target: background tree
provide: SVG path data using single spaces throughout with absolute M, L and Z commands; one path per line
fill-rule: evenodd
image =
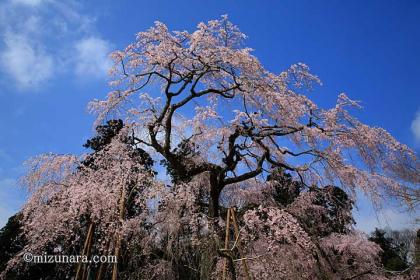
M 420 267 L 420 229 L 418 229 L 417 232 L 416 236 L 415 251 L 415 265 L 418 270 Z
M 3 271 L 6 267 L 7 262 L 17 253 L 23 248 L 24 244 L 24 239 L 21 235 L 21 214 L 16 214 L 9 218 L 7 223 L 0 231 L 0 271 Z
M 147 209 L 146 204 L 148 197 L 143 190 L 151 184 L 154 174 L 151 168 L 153 162 L 147 153 L 131 144 L 129 129 L 124 127 L 121 120 L 111 120 L 105 125 L 98 127 L 96 136 L 87 142 L 86 147 L 91 147 L 94 152 L 86 156 L 57 155 L 49 154 L 38 156 L 28 162 L 29 171 L 22 181 L 32 193 L 21 214 L 22 234 L 26 237 L 26 241 L 8 265 L 4 273 L 14 273 L 20 279 L 26 279 L 29 273 L 32 277 L 37 276 L 30 270 L 40 265 L 29 265 L 25 267 L 21 262 L 23 253 L 28 252 L 41 255 L 45 253 L 52 254 L 57 253 L 70 255 L 79 254 L 83 252 L 107 254 L 113 253 L 119 256 L 122 247 L 134 233 L 141 229 L 141 224 L 145 222 Z M 59 264 L 54 271 L 50 266 L 48 271 L 53 271 L 54 277 L 65 278 L 73 274 L 72 264 Z M 98 268 L 89 268 L 96 272 Z
M 416 236 L 416 231 L 408 229 L 396 230 L 391 230 L 387 231 L 388 236 L 393 242 L 398 249 L 398 253 L 404 262 L 409 266 L 413 265 L 414 261 L 414 256 Z
M 8 262 L 24 249 L 27 244 L 27 241 L 23 232 L 22 219 L 23 221 L 22 213 L 19 212 L 8 219 L 8 223 L 0 230 L 0 272 L 7 270 Z M 13 270 L 8 272 L 6 279 L 14 279 L 18 280 L 33 279 L 55 279 L 56 277 L 55 264 L 40 264 L 39 265 L 30 267 L 23 273 Z
M 414 264 L 414 259 L 415 245 L 416 235 L 415 231 L 409 230 L 408 229 L 399 231 L 395 230 L 385 229 L 385 230 L 376 228 L 374 232 L 371 233 L 369 240 L 376 243 L 381 247 L 382 251 L 380 254 L 381 255 L 382 263 L 387 270 L 394 271 L 402 271 L 408 268 Z

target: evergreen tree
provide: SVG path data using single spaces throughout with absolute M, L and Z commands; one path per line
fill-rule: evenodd
M 376 228 L 372 233 L 368 240 L 374 242 L 380 246 L 382 250 L 380 254 L 382 263 L 387 270 L 394 271 L 401 271 L 409 267 L 408 266 L 401 257 L 398 252 L 398 245 L 394 244 L 393 240 L 386 236 L 386 231 Z

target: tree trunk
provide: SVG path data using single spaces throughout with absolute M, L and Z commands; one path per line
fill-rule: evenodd
M 219 199 L 221 191 L 223 188 L 220 184 L 219 177 L 217 172 L 211 171 L 213 172 L 210 172 L 210 187 L 209 208 L 209 216 L 213 218 L 218 217 L 219 217 Z

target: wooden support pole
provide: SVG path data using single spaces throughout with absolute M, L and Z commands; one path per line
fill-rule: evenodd
M 114 256 L 116 256 L 117 260 L 117 262 L 113 264 L 112 280 L 117 280 L 118 278 L 118 259 L 120 251 L 121 242 L 121 238 L 119 233 L 117 233 L 116 238 L 115 246 L 114 251 Z
M 91 253 L 92 243 L 93 243 L 94 227 L 92 222 L 92 228 L 90 231 L 90 235 L 88 239 L 88 244 L 86 250 L 84 254 L 85 255 L 89 257 Z M 83 264 L 83 269 L 82 280 L 83 280 L 87 279 L 89 270 L 91 268 L 89 264 Z
M 89 246 L 91 246 L 91 241 L 93 234 L 93 224 L 92 221 L 89 225 L 87 234 L 82 252 L 82 255 L 86 255 L 89 249 L 90 252 L 90 250 Z M 84 264 L 80 262 L 79 261 L 77 268 L 75 279 L 76 280 L 83 280 Z
M 247 280 L 251 280 L 251 278 L 247 264 L 246 259 L 241 257 L 243 257 L 243 251 L 242 251 L 240 246 L 240 242 L 238 241 L 237 245 L 239 254 L 242 259 L 241 260 L 245 273 L 245 275 Z M 237 241 L 239 238 L 239 228 L 236 220 L 235 213 L 234 209 L 232 207 L 231 212 L 231 216 L 234 228 L 235 238 Z
M 121 233 L 117 231 L 116 237 L 116 241 L 114 251 L 114 256 L 116 257 L 117 261 L 113 266 L 112 279 L 113 280 L 117 280 L 118 276 L 118 259 L 119 259 L 121 243 Z M 125 214 L 125 206 L 126 192 L 126 188 L 122 187 L 120 200 L 119 203 L 119 214 L 120 224 L 122 224 L 124 220 Z
M 103 262 L 101 262 L 99 269 L 97 273 L 96 280 L 101 280 L 103 279 L 103 275 L 105 268 L 106 264 Z M 105 253 L 105 255 L 108 255 L 111 243 L 111 239 L 113 238 L 109 238 L 109 240 L 107 242 Z
M 225 244 L 224 248 L 227 252 L 228 249 L 230 224 L 231 216 L 230 218 L 231 212 L 229 207 L 227 210 L 226 226 L 225 239 Z M 222 279 L 225 280 L 226 280 L 226 275 L 228 263 L 228 259 L 226 258 L 224 263 L 223 270 Z

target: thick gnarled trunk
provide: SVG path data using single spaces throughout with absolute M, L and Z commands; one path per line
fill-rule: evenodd
M 209 216 L 213 218 L 218 217 L 220 213 L 219 209 L 220 207 L 219 202 L 220 194 L 223 188 L 223 186 L 220 181 L 220 177 L 217 171 L 212 171 L 210 172 L 209 185 Z

